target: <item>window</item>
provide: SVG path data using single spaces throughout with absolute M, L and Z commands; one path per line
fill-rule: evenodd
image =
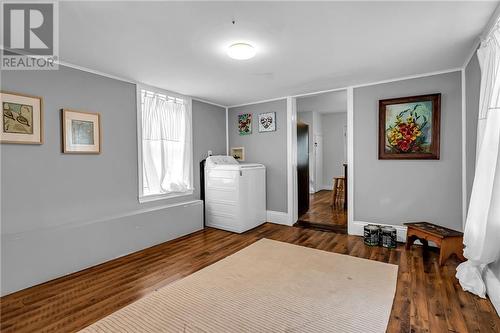
M 143 202 L 168 198 L 178 196 L 193 194 L 192 155 L 192 126 L 191 99 L 155 89 L 137 86 L 138 110 L 138 141 L 139 163 L 139 201 Z

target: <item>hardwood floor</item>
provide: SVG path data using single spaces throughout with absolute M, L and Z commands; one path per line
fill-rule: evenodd
M 417 245 L 406 251 L 401 243 L 395 250 L 365 246 L 361 237 L 285 226 L 267 223 L 241 235 L 210 228 L 76 273 L 1 298 L 1 332 L 73 332 L 86 326 L 157 289 L 213 263 L 239 250 L 264 237 L 295 244 L 399 265 L 397 288 L 387 332 L 500 332 L 500 320 L 490 302 L 463 291 L 454 276 L 457 262 L 453 256 L 443 267 L 439 267 L 437 252 L 422 253 L 422 248 Z
M 344 209 L 342 205 L 332 207 L 331 204 L 332 191 L 323 190 L 310 195 L 310 207 L 308 211 L 300 217 L 297 226 L 311 227 L 317 229 L 330 230 L 342 233 L 346 233 L 347 229 L 347 210 Z

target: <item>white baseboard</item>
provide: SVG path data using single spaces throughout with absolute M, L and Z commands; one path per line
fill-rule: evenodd
M 348 234 L 353 235 L 364 236 L 364 226 L 369 224 L 373 224 L 377 225 L 395 227 L 397 234 L 397 241 L 400 242 L 406 243 L 407 231 L 407 227 L 403 226 L 387 224 L 359 221 L 354 221 L 351 226 L 348 226 Z M 429 241 L 428 244 L 431 247 L 437 247 L 432 241 Z M 422 245 L 422 243 L 417 239 L 413 244 Z
M 385 226 L 390 226 L 395 228 L 397 233 L 397 241 L 400 242 L 405 242 L 406 240 L 407 227 L 406 226 L 402 226 L 385 224 L 369 222 L 357 221 L 353 221 L 353 223 L 349 226 L 348 231 L 349 235 L 354 235 L 363 236 L 364 234 L 364 226 L 370 224 L 375 224 Z
M 493 267 L 493 269 L 488 265 L 484 274 L 484 278 L 486 286 L 488 296 L 491 302 L 494 306 L 499 316 L 500 314 L 500 281 L 498 276 L 500 272 L 495 272 Z
M 331 190 L 329 191 L 333 190 L 333 185 L 331 184 L 327 185 L 321 185 L 321 188 L 319 189 L 324 190 Z
M 271 211 L 268 210 L 267 213 L 267 221 L 272 223 L 286 225 L 290 226 L 289 218 L 288 214 L 283 212 Z

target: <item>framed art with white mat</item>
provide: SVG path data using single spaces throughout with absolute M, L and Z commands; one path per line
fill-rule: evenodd
M 1 91 L 0 96 L 2 107 L 2 113 L 0 131 L 0 141 L 3 143 L 26 144 L 43 144 L 43 101 L 41 97 L 32 96 L 9 92 Z
M 83 112 L 64 109 L 63 108 L 61 117 L 62 119 L 62 143 L 63 153 L 90 154 L 99 154 L 101 151 L 101 139 L 100 114 L 98 113 Z
M 262 113 L 258 115 L 258 120 L 259 132 L 269 132 L 276 131 L 276 113 L 274 112 L 269 112 L 267 113 Z

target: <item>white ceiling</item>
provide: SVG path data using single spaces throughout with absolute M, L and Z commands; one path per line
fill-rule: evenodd
M 338 91 L 318 94 L 310 96 L 297 98 L 297 110 L 300 112 L 308 112 L 312 111 L 322 113 L 330 113 L 347 112 L 347 91 L 345 90 Z
M 461 66 L 471 51 L 475 40 L 481 32 L 499 2 L 313 2 L 73 2 L 60 2 L 60 56 L 63 61 L 226 105 L 233 105 L 254 101 L 422 73 L 442 70 Z M 225 47 L 235 41 L 250 41 L 258 47 L 258 55 L 251 60 L 239 61 L 228 58 L 225 53 Z M 235 26 L 230 22 L 235 17 Z

